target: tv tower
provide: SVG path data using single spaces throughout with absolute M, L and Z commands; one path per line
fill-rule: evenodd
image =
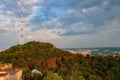
M 20 21 L 20 44 L 24 44 L 24 18 L 23 14 L 23 10 L 22 8 L 21 12 L 20 16 L 21 14 Z

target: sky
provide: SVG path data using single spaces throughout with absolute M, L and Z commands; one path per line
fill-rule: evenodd
M 49 42 L 55 45 L 56 47 L 61 48 L 74 48 L 103 47 L 120 47 L 120 0 L 0 0 L 0 50 L 9 48 L 10 46 L 14 45 L 19 44 L 20 30 L 20 22 L 21 10 L 24 16 L 24 41 L 26 42 L 35 40 L 36 41 L 45 42 Z

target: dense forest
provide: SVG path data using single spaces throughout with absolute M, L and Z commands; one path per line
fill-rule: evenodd
M 32 41 L 32 42 L 25 43 L 24 45 L 17 45 L 13 46 L 6 50 L 1 52 L 0 55 L 0 61 L 3 63 L 12 63 L 14 67 L 19 67 L 23 69 L 24 80 L 120 80 L 120 56 L 114 56 L 116 57 L 110 56 L 89 56 L 91 55 L 84 56 L 80 54 L 73 54 L 58 48 L 57 48 L 53 45 L 49 43 Z M 42 75 L 36 73 L 31 75 L 31 71 L 34 69 L 36 69 L 42 72 Z

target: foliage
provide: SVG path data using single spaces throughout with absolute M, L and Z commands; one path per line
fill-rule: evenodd
M 63 80 L 63 78 L 56 73 L 54 73 L 51 71 L 47 71 L 47 73 L 46 77 L 43 78 L 43 80 Z
M 72 54 L 66 51 L 64 51 L 55 47 L 55 46 L 49 43 L 42 42 L 38 42 L 32 41 L 33 42 L 29 42 L 23 45 L 19 45 L 13 46 L 6 50 L 1 52 L 0 55 L 0 61 L 2 61 L 4 63 L 12 63 L 14 67 L 15 66 L 19 67 L 23 69 L 23 74 L 24 74 L 28 73 L 25 80 L 51 80 L 72 80 L 120 80 L 120 75 L 119 77 L 120 71 L 120 56 L 112 57 L 114 56 L 89 56 L 91 55 L 84 56 L 80 54 Z M 42 77 L 36 74 L 34 75 L 36 76 L 32 77 L 31 76 L 29 73 L 29 72 L 34 69 L 37 69 L 43 72 L 43 76 Z M 47 73 L 46 71 L 47 69 Z

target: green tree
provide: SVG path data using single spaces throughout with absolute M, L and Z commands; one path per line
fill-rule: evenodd
M 71 74 L 69 75 L 67 75 L 67 79 L 65 80 L 85 80 L 84 76 L 79 72 L 81 71 L 71 71 Z
M 48 71 L 47 74 L 43 79 L 44 80 L 63 80 L 63 78 L 56 73 L 51 72 L 53 71 Z

